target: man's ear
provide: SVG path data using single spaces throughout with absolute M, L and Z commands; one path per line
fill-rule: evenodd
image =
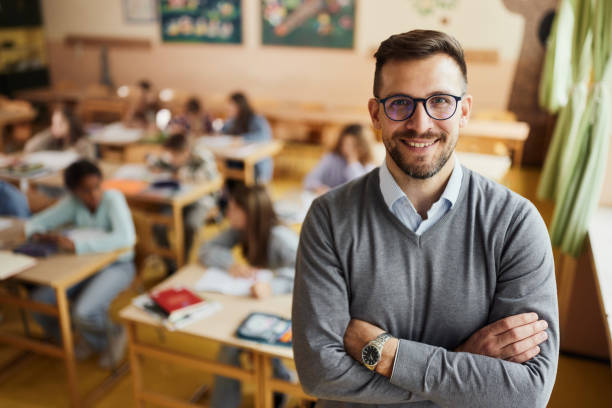
M 459 127 L 462 128 L 466 126 L 469 120 L 471 112 L 472 106 L 472 96 L 471 94 L 467 94 L 462 98 L 461 103 L 461 116 L 460 120 Z
M 379 130 L 381 130 L 381 123 L 379 117 L 381 113 L 380 106 L 379 102 L 374 98 L 370 98 L 368 102 L 368 108 L 374 129 Z

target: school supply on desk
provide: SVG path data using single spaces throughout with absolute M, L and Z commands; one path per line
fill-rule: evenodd
M 176 330 L 202 318 L 209 316 L 221 309 L 221 305 L 217 302 L 206 299 L 201 297 L 185 287 L 173 287 L 155 291 L 149 294 L 143 294 L 133 299 L 132 303 L 156 318 L 161 322 L 170 330 Z
M 13 253 L 9 251 L 0 251 L 0 280 L 8 278 L 21 272 L 33 266 L 37 263 L 36 259 L 28 256 Z
M 253 284 L 257 282 L 268 282 L 273 278 L 273 273 L 269 270 L 259 270 L 254 278 L 233 278 L 228 272 L 215 268 L 208 268 L 203 276 L 196 282 L 195 286 L 196 290 L 201 291 L 216 292 L 224 294 L 239 296 L 249 296 Z
M 110 179 L 103 181 L 102 186 L 104 190 L 114 189 L 119 191 L 126 195 L 130 195 L 137 194 L 145 190 L 149 187 L 149 183 L 145 181 L 122 179 Z
M 45 174 L 49 173 L 51 170 L 46 168 L 40 163 L 31 164 L 27 163 L 19 163 L 5 166 L 0 168 L 0 174 L 5 175 L 10 177 L 21 178 L 28 178 Z
M 272 345 L 276 345 L 291 346 L 292 342 L 292 333 L 291 320 L 273 314 L 253 312 L 241 323 L 236 332 L 237 337 L 244 339 Z
M 0 218 L 0 231 L 3 230 L 10 228 L 13 224 L 13 222 L 11 219 L 5 218 Z
M 20 245 L 13 250 L 14 253 L 26 255 L 31 257 L 42 258 L 58 253 L 59 251 L 58 245 L 52 242 L 47 242 L 29 241 Z

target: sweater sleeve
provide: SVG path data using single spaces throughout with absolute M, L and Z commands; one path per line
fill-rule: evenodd
M 416 401 L 415 396 L 408 390 L 392 385 L 387 378 L 371 372 L 346 353 L 344 349 L 343 337 L 351 317 L 349 311 L 349 297 L 347 283 L 333 244 L 331 229 L 331 221 L 319 198 L 313 204 L 303 225 L 298 249 L 292 313 L 293 331 L 293 351 L 300 382 L 307 393 L 319 398 L 373 404 L 383 404 Z
M 50 128 L 48 128 L 42 131 L 41 131 L 35 135 L 27 141 L 24 147 L 24 153 L 31 153 L 39 151 L 47 150 L 50 143 L 53 139 L 53 137 L 51 133 Z
M 102 252 L 108 252 L 120 249 L 131 247 L 135 244 L 136 238 L 135 229 L 131 214 L 125 198 L 119 191 L 110 190 L 105 193 L 105 199 L 108 200 L 106 208 L 110 222 L 110 228 L 104 236 L 88 239 L 74 240 L 75 252 L 78 254 Z
M 239 243 L 239 231 L 230 228 L 225 230 L 209 241 L 203 244 L 200 248 L 198 258 L 201 264 L 208 267 L 216 267 L 227 271 L 232 266 L 235 261 L 232 252 L 233 247 Z
M 537 211 L 532 205 L 525 205 L 507 231 L 499 264 L 497 286 L 488 319 L 490 323 L 512 315 L 528 312 L 536 312 L 540 319 L 547 320 L 549 339 L 540 345 L 541 351 L 537 356 L 522 364 L 463 352 L 454 352 L 430 345 L 406 340 L 400 340 L 391 383 L 442 406 L 465 407 L 546 407 L 555 381 L 559 349 L 559 333 L 557 300 L 554 265 L 550 241 L 545 225 Z
M 75 222 L 76 210 L 76 204 L 73 197 L 68 196 L 50 207 L 32 217 L 25 225 L 25 233 L 28 238 L 34 234 L 39 233 L 45 233 L 67 224 Z
M 245 142 L 257 142 L 270 140 L 272 138 L 271 133 L 271 129 L 269 123 L 263 116 L 257 115 L 252 118 L 250 123 L 248 132 L 241 135 Z

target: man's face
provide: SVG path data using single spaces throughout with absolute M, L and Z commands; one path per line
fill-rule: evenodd
M 103 194 L 102 185 L 102 181 L 100 177 L 94 174 L 90 174 L 82 178 L 78 186 L 71 192 L 78 197 L 92 213 L 96 211 L 102 199 Z
M 383 105 L 374 99 L 369 100 L 369 108 L 375 129 L 381 129 L 383 142 L 391 159 L 404 173 L 413 178 L 426 179 L 434 176 L 446 165 L 452 165 L 448 161 L 454 150 L 458 138 L 459 128 L 466 125 L 471 108 L 471 95 L 464 95 L 453 116 L 445 120 L 436 120 L 428 116 L 422 103 L 417 103 L 413 116 L 403 121 L 393 121 L 385 115 Z M 465 85 L 460 69 L 454 60 L 446 54 L 437 54 L 423 59 L 407 61 L 388 61 L 381 70 L 382 85 L 378 96 L 382 99 L 392 95 L 401 94 L 416 98 L 425 98 L 437 94 L 447 94 L 460 96 L 464 93 Z

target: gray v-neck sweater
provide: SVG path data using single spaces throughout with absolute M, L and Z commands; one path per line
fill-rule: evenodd
M 305 391 L 320 398 L 318 407 L 355 407 L 383 405 L 397 407 L 545 407 L 555 380 L 559 349 L 558 312 L 553 258 L 547 229 L 536 208 L 526 199 L 464 167 L 464 175 L 457 203 L 445 216 L 419 237 L 408 229 L 389 211 L 380 192 L 378 169 L 315 200 L 303 225 L 298 252 L 293 302 L 294 356 L 300 380 Z M 540 345 L 541 353 L 523 365 L 479 355 L 453 351 L 479 329 L 497 320 L 524 312 L 535 312 L 549 324 L 549 339 Z M 351 317 L 365 320 L 382 328 L 400 340 L 393 376 L 389 379 L 371 372 L 348 355 L 343 348 L 343 335 Z

